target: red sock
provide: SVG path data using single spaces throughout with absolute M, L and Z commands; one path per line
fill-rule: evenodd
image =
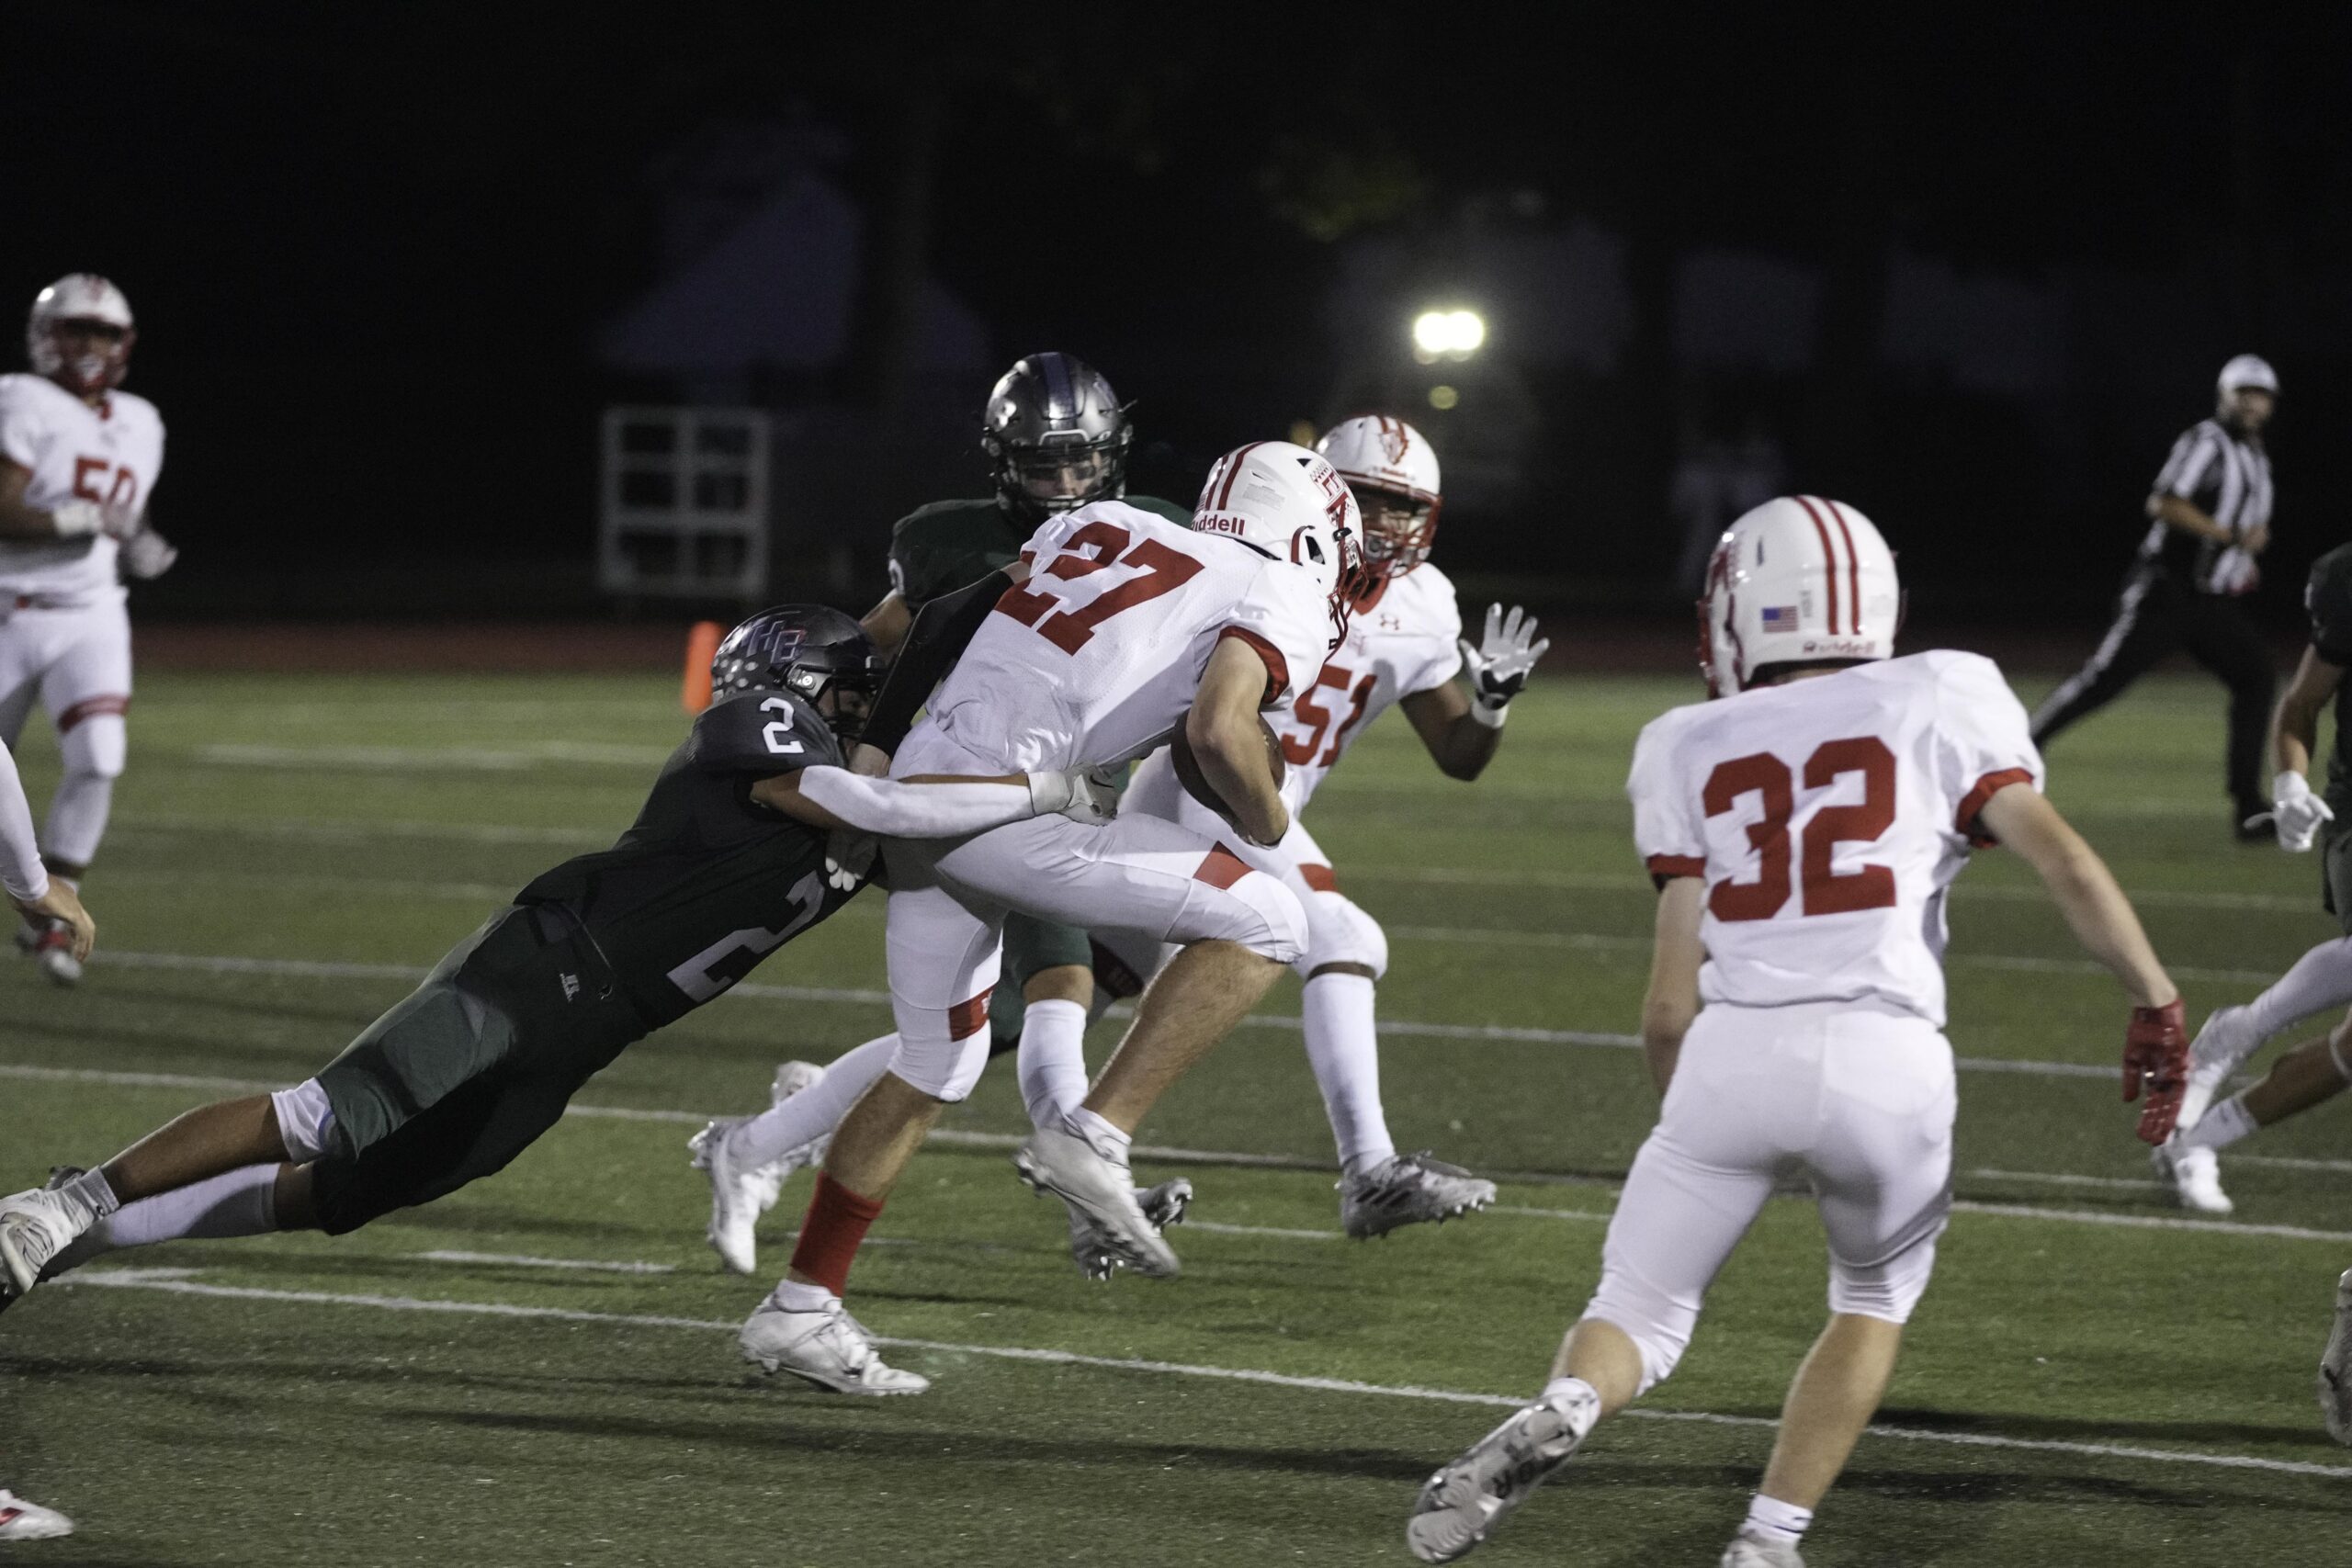
M 884 1207 L 883 1202 L 854 1192 L 820 1170 L 790 1264 L 792 1269 L 839 1295 L 844 1294 L 847 1275 L 869 1226 Z

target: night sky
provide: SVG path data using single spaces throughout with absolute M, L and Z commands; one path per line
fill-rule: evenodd
M 162 610 L 303 605 L 306 583 L 369 573 L 381 614 L 439 611 L 469 563 L 585 562 L 594 531 L 596 414 L 606 403 L 709 391 L 599 363 L 598 332 L 663 277 L 693 150 L 746 135 L 836 187 L 986 328 L 989 367 L 935 385 L 891 371 L 888 309 L 863 292 L 840 364 L 757 376 L 728 390 L 775 406 L 838 410 L 912 447 L 910 472 L 979 479 L 936 407 L 976 407 L 1001 363 L 1047 345 L 1091 358 L 1135 400 L 1159 488 L 1175 491 L 1224 446 L 1347 413 L 1348 366 L 1401 352 L 1403 316 L 1336 306 L 1368 254 L 1407 256 L 1416 286 L 1442 292 L 1448 265 L 1497 236 L 1603 235 L 1626 302 L 1610 360 L 1521 365 L 1523 425 L 1504 480 L 1450 512 L 1444 551 L 1474 570 L 1524 573 L 1567 599 L 1620 581 L 1661 585 L 1677 547 L 1663 504 L 1671 468 L 1693 430 L 1766 420 L 1798 486 L 1849 498 L 1880 518 L 1920 592 L 1989 615 L 2050 608 L 2094 618 L 2126 562 L 2146 485 L 2176 431 L 2209 411 L 2212 372 L 2240 348 L 2270 355 L 2287 389 L 2273 440 L 2281 495 L 2267 612 L 2290 621 L 2301 564 L 2352 530 L 2340 497 L 2352 488 L 2352 252 L 2344 72 L 2352 24 L 2319 10 L 1978 6 L 1891 23 L 1869 10 L 1568 8 L 1539 37 L 1510 11 L 1250 10 L 960 7 L 952 19 L 814 30 L 797 8 L 116 4 L 9 5 L 0 89 L 11 220 L 0 236 L 0 299 L 85 267 L 121 282 L 141 320 L 131 386 L 161 404 L 173 434 L 155 517 L 187 549 Z M 2067 304 L 2040 389 L 2013 395 L 1886 359 L 1890 254 L 1931 259 L 1931 275 Z M 1818 303 L 1801 366 L 1706 367 L 1676 346 L 1677 270 L 1700 252 L 1760 259 L 1804 276 Z M 822 507 L 782 505 L 788 540 L 847 539 L 864 574 L 905 494 L 831 479 Z M 2029 553 L 2031 586 L 1994 589 L 1985 564 Z M 2130 328 L 2089 328 L 2091 306 L 2125 295 Z M 1497 306 L 1497 365 L 1517 352 Z

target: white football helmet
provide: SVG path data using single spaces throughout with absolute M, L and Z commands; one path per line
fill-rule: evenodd
M 1192 521 L 1194 531 L 1234 537 L 1270 558 L 1301 566 L 1333 600 L 1335 623 L 1343 634 L 1348 607 L 1365 581 L 1359 509 L 1348 484 L 1328 460 L 1317 453 L 1285 441 L 1250 443 L 1220 457 L 1210 471 Z
M 1873 524 L 1852 507 L 1815 496 L 1778 497 L 1737 518 L 1723 535 L 1712 559 L 1700 611 L 1702 667 L 1714 697 L 1743 691 L 1768 664 L 1831 660 L 1879 660 L 1892 656 L 1905 605 L 1893 555 Z
M 1401 577 L 1421 564 L 1430 555 L 1442 502 L 1440 466 L 1427 440 L 1408 423 L 1389 416 L 1369 415 L 1347 419 L 1325 434 L 1315 445 L 1356 493 L 1361 507 L 1365 489 L 1379 492 L 1383 504 L 1363 517 L 1363 547 L 1368 568 L 1375 578 Z
M 28 314 L 26 337 L 28 357 L 34 371 L 85 397 L 113 389 L 123 381 L 136 334 L 132 312 L 124 293 L 106 277 L 93 273 L 69 274 L 40 291 Z M 70 322 L 94 322 L 115 329 L 119 335 L 109 344 L 66 344 L 62 330 Z

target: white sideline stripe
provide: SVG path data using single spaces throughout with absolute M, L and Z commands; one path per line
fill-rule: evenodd
M 406 1255 L 414 1259 L 434 1262 L 463 1264 L 486 1264 L 560 1270 L 621 1273 L 628 1275 L 658 1275 L 676 1272 L 675 1265 L 641 1261 L 616 1261 L 557 1258 L 528 1255 L 502 1254 L 458 1250 L 438 1249 Z
M 2165 1184 L 2148 1179 L 2124 1179 L 2065 1173 L 2016 1171 L 1976 1167 L 1965 1173 L 1972 1178 L 1986 1179 L 2135 1190 L 2155 1190 L 2164 1189 Z
M 154 1291 L 180 1295 L 301 1304 L 371 1307 L 383 1310 L 728 1332 L 739 1330 L 738 1323 L 665 1315 L 620 1314 L 505 1303 L 212 1285 L 141 1271 L 98 1269 L 76 1273 L 60 1285 Z M 1135 1359 L 1101 1357 L 1059 1350 L 876 1337 L 881 1346 L 1003 1359 L 1249 1383 L 1283 1388 L 1514 1409 L 1526 1402 L 1521 1397 L 1406 1385 L 1384 1385 L 1338 1379 Z M 1867 1434 L 1890 1439 L 2246 1470 L 2335 1479 L 2352 1478 L 2352 1468 L 2237 1455 L 1962 1433 L 1872 1425 Z M 1632 1409 L 1623 1414 L 1634 1418 L 1754 1428 L 1775 1427 L 1776 1419 L 1702 1412 Z
M 643 745 L 554 741 L 507 749 L 352 746 L 289 746 L 240 743 L 212 743 L 195 747 L 186 754 L 200 764 L 229 767 L 410 772 L 450 771 L 521 772 L 554 763 L 601 766 L 657 766 L 672 754 L 671 749 Z
M 2352 1243 L 2352 1232 L 2331 1232 L 2293 1226 L 2041 1208 L 2030 1205 L 1955 1201 L 1955 1212 L 2126 1228 L 2193 1231 L 2222 1235 Z M 0 1079 L 101 1083 L 128 1087 L 187 1088 L 233 1092 L 262 1092 L 283 1087 L 260 1081 L 158 1073 L 124 1072 L 0 1063 Z M 1326 1163 L 1291 1156 L 1138 1145 L 1131 1151 L 1136 1156 L 1170 1162 L 1277 1169 L 1324 1169 Z M 567 1106 L 566 1116 L 700 1126 L 711 1118 L 705 1113 L 666 1109 L 582 1105 Z M 953 1146 L 1012 1150 L 1025 1141 L 1018 1134 L 945 1129 L 933 1131 L 928 1140 Z M 1606 1221 L 1608 1214 L 1498 1204 L 1489 1206 L 1487 1213 L 1581 1221 Z M 1204 1232 L 1219 1228 L 1208 1223 L 1186 1221 Z M 1501 1173 L 1504 1180 L 1546 1179 Z M 2066 1180 L 2064 1176 L 2051 1172 L 2032 1179 Z
M 92 961 L 129 968 L 315 978 L 421 979 L 427 971 L 416 965 L 133 952 L 112 950 L 97 954 Z M 1628 1033 L 1515 1026 L 1454 1024 L 1390 1019 L 1380 1023 L 1382 1032 L 1395 1036 L 1638 1049 L 1640 1038 Z M 888 992 L 871 988 L 801 987 L 745 982 L 731 988 L 728 995 L 761 999 L 881 1006 L 889 1003 Z M 1961 1070 L 2066 1077 L 2112 1077 L 2118 1069 L 2091 1064 L 1962 1056 L 1954 1059 Z M 1241 1021 L 1243 1027 L 1300 1032 L 1304 1019 L 1288 1015 L 1253 1015 Z M 1132 1007 L 1109 1009 L 1108 1017 L 1132 1017 Z M 2190 975 L 2192 971 L 2174 969 L 2175 975 Z
M 2352 1171 L 2352 1160 L 2233 1154 L 2229 1156 L 2230 1163 L 2274 1168 L 2344 1173 Z
M 1322 1242 L 1344 1239 L 1343 1233 L 1338 1231 L 1257 1226 L 1194 1220 L 1188 1217 L 1181 1223 L 1180 1230 L 1187 1233 L 1196 1231 L 1223 1235 L 1263 1236 Z

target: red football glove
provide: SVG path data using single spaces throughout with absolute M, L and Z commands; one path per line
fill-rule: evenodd
M 2188 1042 L 2185 1028 L 2183 1002 L 2178 998 L 2160 1008 L 2135 1008 L 2132 1012 L 2123 1058 L 2123 1098 L 2127 1102 L 2140 1099 L 2143 1084 L 2147 1094 L 2136 1134 L 2149 1145 L 2161 1145 L 2172 1132 L 2179 1113 L 2187 1079 Z

